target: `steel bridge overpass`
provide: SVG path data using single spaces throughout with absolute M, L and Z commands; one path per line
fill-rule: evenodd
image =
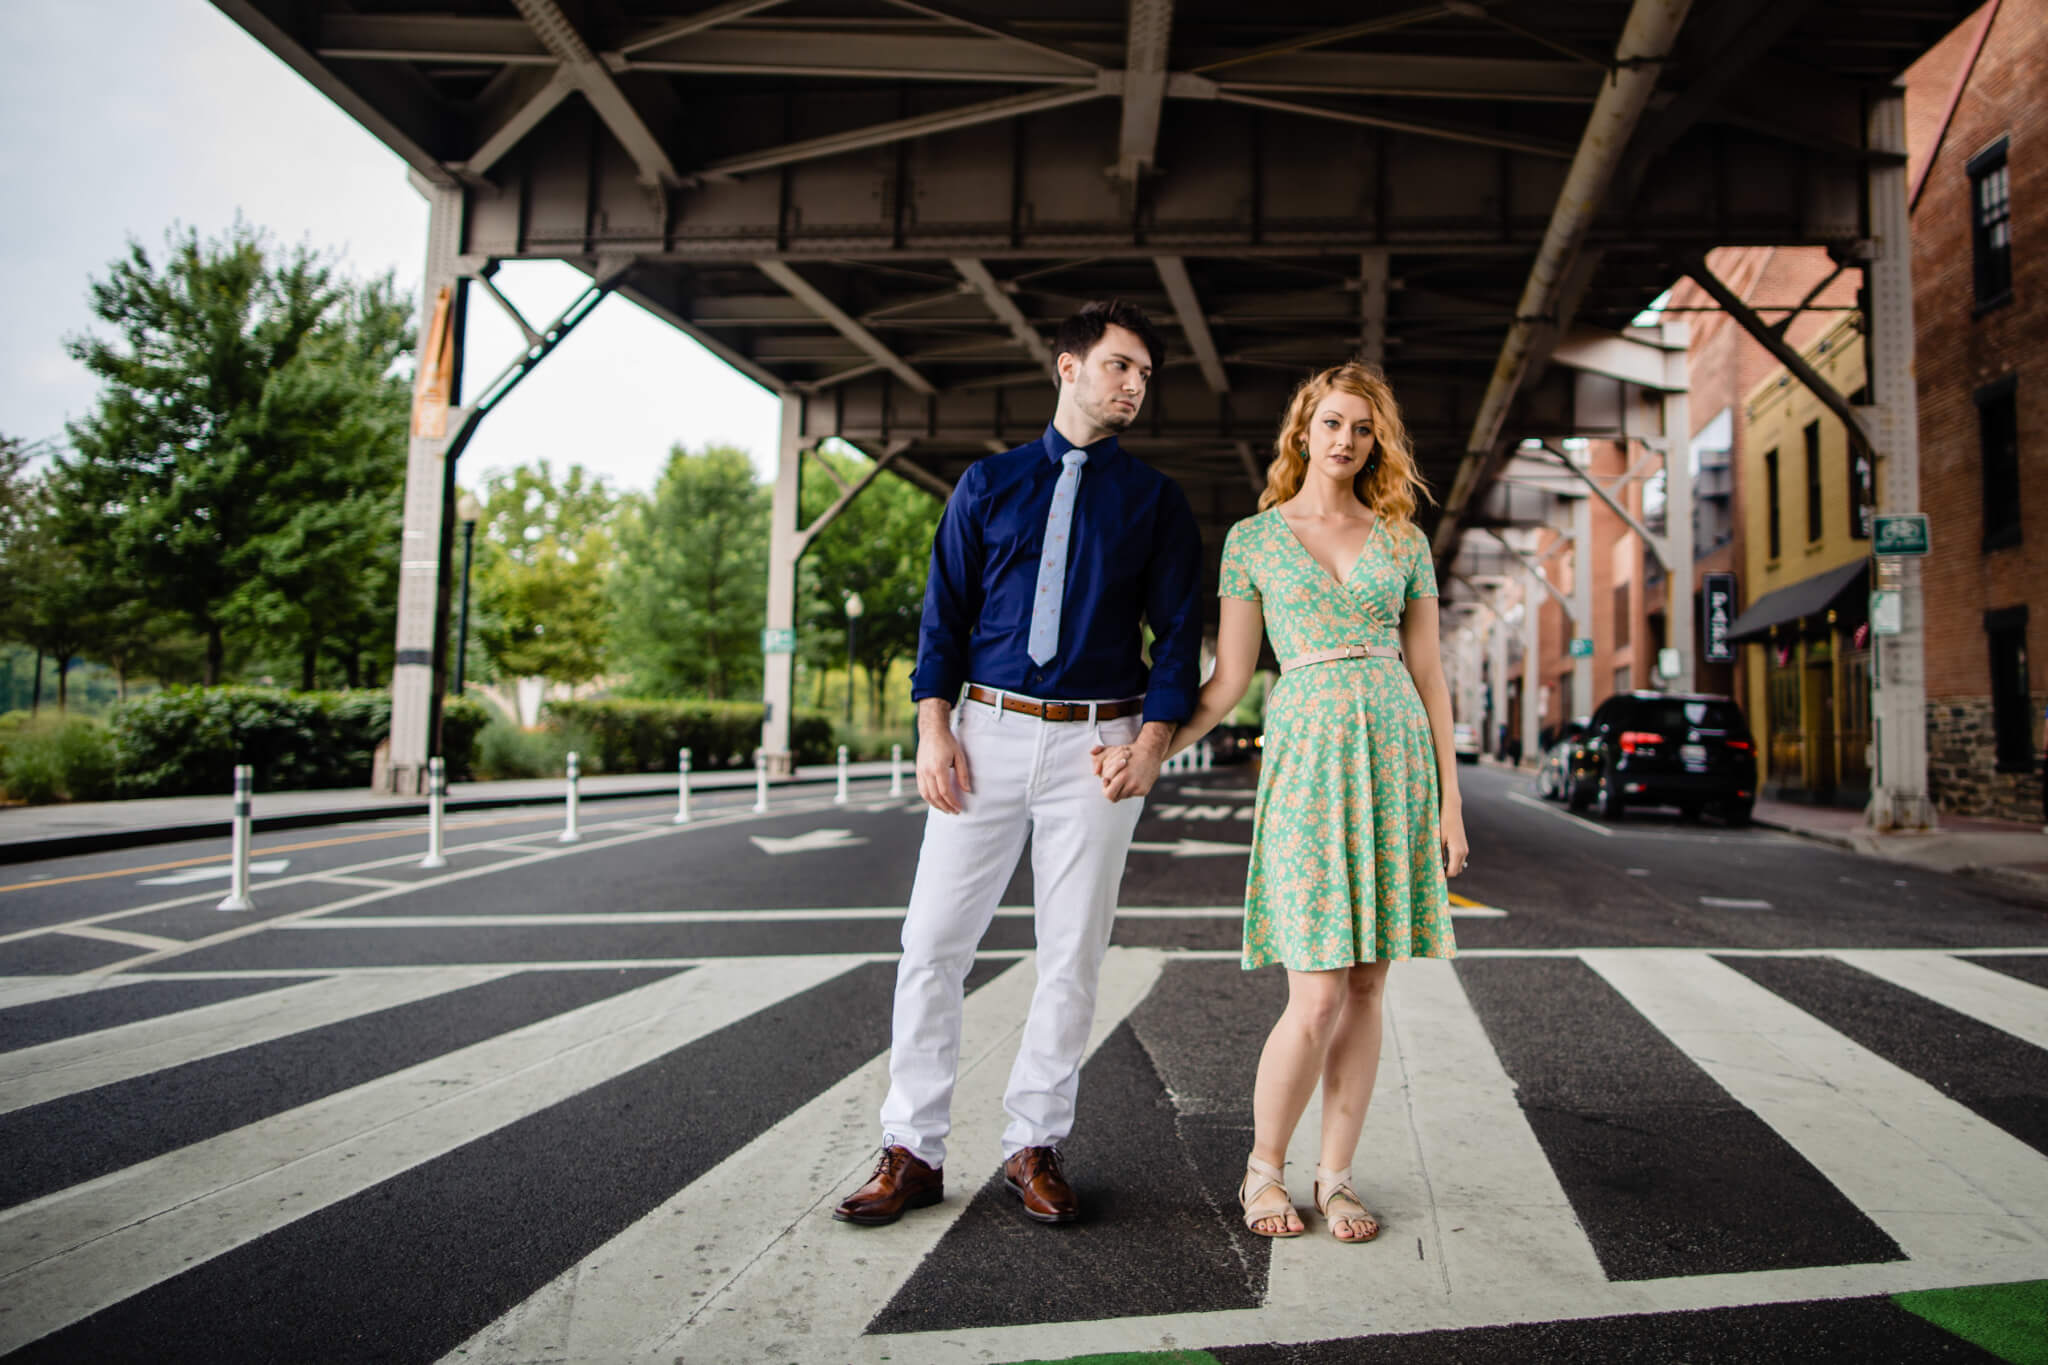
M 447 381 L 447 418 L 415 426 L 406 497 L 391 782 L 416 787 L 438 730 L 455 462 L 475 425 L 607 291 L 628 296 L 783 397 L 768 624 L 792 624 L 796 559 L 822 526 L 797 524 L 805 450 L 836 436 L 941 497 L 974 458 L 1033 436 L 1051 409 L 1050 329 L 1081 300 L 1115 294 L 1139 301 L 1166 327 L 1173 352 L 1127 445 L 1184 485 L 1214 554 L 1228 524 L 1250 512 L 1283 398 L 1308 371 L 1358 353 L 1387 368 L 1442 506 L 1424 519 L 1447 577 L 1467 532 L 1516 522 L 1493 495 L 1502 460 L 1524 438 L 1621 435 L 1684 451 L 1683 334 L 1627 331 L 1638 311 L 1715 245 L 1823 244 L 1866 275 L 1875 400 L 1851 419 L 1883 458 L 1889 510 L 1917 506 L 1901 103 L 1892 81 L 1973 6 L 1934 0 L 1580 0 L 1569 5 L 1522 0 L 1037 0 L 215 0 L 216 5 L 402 157 L 431 206 L 424 313 L 451 323 L 422 352 Z M 517 319 L 530 348 L 487 382 L 500 358 L 461 355 L 464 308 L 509 305 L 490 283 L 503 261 L 564 260 L 589 274 L 590 292 L 558 320 Z M 1918 593 L 1909 585 L 1907 632 L 1885 656 L 1886 703 L 1919 725 Z M 1691 544 L 1673 543 L 1669 632 L 1691 677 Z M 769 655 L 765 749 L 785 752 L 792 659 Z M 1924 805 L 1924 753 L 1899 755 L 1887 790 Z

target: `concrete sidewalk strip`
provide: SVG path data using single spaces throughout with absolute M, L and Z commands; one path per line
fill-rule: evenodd
M 1680 950 L 1620 952 L 1589 950 L 1586 962 L 1725 1090 L 1780 1135 L 1914 1259 L 1952 1261 L 2048 1246 L 2048 1158 L 1710 956 Z
M 0 1213 L 0 1299 L 14 1306 L 0 1318 L 0 1353 L 9 1352 L 181 1272 L 632 1069 L 847 970 L 846 958 L 745 962 L 714 971 L 688 971 L 455 1052 L 294 1110 Z
M 975 1069 L 963 1073 L 955 1097 L 949 1164 L 960 1174 L 946 1203 L 883 1229 L 851 1229 L 830 1219 L 835 1199 L 858 1183 L 875 1141 L 872 1111 L 848 1117 L 813 1176 L 798 1181 L 802 1210 L 785 1205 L 756 1239 L 761 1251 L 715 1292 L 705 1296 L 675 1334 L 660 1340 L 661 1358 L 690 1360 L 802 1360 L 842 1365 L 873 1317 L 933 1250 L 1001 1160 L 1002 1103 L 1015 1038 L 1008 1032 L 993 1037 Z M 1094 1023 L 1084 1057 L 1091 1056 L 1156 984 L 1165 955 L 1156 950 L 1112 947 L 1103 964 Z M 787 1181 L 806 1168 L 784 1148 L 759 1142 L 746 1149 L 754 1171 L 778 1171 Z M 1013 1004 L 1005 1015 L 989 1014 L 998 1029 L 1021 1027 L 1022 1009 Z M 870 1105 L 881 1098 L 878 1070 L 863 1092 Z M 849 1160 L 844 1141 L 858 1142 Z M 876 1337 L 884 1348 L 899 1338 Z
M 1430 1220 L 1445 1276 L 1444 1290 L 1454 1298 L 1519 1299 L 1526 1289 L 1539 1297 L 1553 1296 L 1559 1287 L 1600 1285 L 1607 1281 L 1592 1246 L 1516 1098 L 1515 1090 L 1449 961 L 1419 960 L 1397 964 L 1389 973 L 1387 1032 L 1398 1042 L 1406 1076 L 1404 1116 L 1422 1153 Z M 1361 1164 L 1353 1173 L 1370 1180 Z
M 55 1099 L 480 983 L 518 969 L 516 963 L 498 967 L 467 968 L 433 976 L 328 978 L 75 1036 L 0 1055 L 0 1114 Z
M 670 1354 L 667 1344 L 779 1240 L 858 1185 L 875 1157 L 877 1105 L 888 1084 L 885 1052 L 790 1114 L 465 1343 L 447 1359 L 466 1362 L 621 1359 Z M 1031 963 L 1021 960 L 966 998 L 959 1066 L 963 1081 L 985 1071 L 1006 1072 L 1036 980 Z M 948 1192 L 948 1205 L 885 1228 L 824 1228 L 823 1235 L 845 1240 L 884 1262 L 900 1262 L 906 1275 L 921 1256 L 909 1258 L 899 1244 L 929 1220 L 948 1225 L 966 1206 L 974 1190 L 956 1183 Z M 953 1170 L 977 1170 L 956 1154 Z
M 2048 990 L 1950 955 L 1846 950 L 1834 954 L 1842 961 L 1911 992 L 2012 1035 L 2042 1050 L 2048 1050 Z

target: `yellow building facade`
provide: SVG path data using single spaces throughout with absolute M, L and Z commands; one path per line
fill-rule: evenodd
M 1729 635 L 1739 645 L 1759 757 L 1761 797 L 1862 807 L 1868 799 L 1870 730 L 1869 519 L 1876 469 L 1850 442 L 1843 423 L 1782 367 L 1748 394 L 1742 472 L 1748 602 Z M 1859 403 L 1865 384 L 1864 339 L 1852 315 L 1825 332 L 1803 356 L 1839 392 Z

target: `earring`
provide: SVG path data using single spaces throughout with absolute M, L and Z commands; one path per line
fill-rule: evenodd
M 1305 461 L 1309 458 L 1308 446 L 1304 445 L 1298 449 L 1298 456 Z

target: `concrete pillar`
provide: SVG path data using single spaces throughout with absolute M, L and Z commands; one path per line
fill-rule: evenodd
M 764 716 L 761 745 L 769 772 L 785 776 L 794 768 L 790 740 L 790 715 L 793 699 L 794 627 L 797 564 L 804 547 L 800 525 L 803 397 L 787 393 L 782 397 L 780 437 L 771 506 L 771 534 L 763 686 Z
M 439 681 L 434 670 L 436 634 L 443 626 L 448 598 L 446 540 L 453 533 L 447 510 L 454 474 L 444 457 L 458 420 L 451 412 L 442 435 L 410 437 L 402 516 L 402 541 L 388 762 L 377 785 L 392 793 L 418 794 L 426 791 L 429 753 L 433 751 Z M 455 266 L 461 242 L 464 193 L 415 178 L 414 184 L 429 200 L 430 218 L 419 330 L 423 350 L 441 289 L 449 289 L 456 361 L 451 408 L 460 402 L 464 281 L 457 277 Z
M 1878 511 L 1889 514 L 1919 511 L 1918 424 L 1914 370 L 1915 332 L 1911 264 L 1912 248 L 1906 192 L 1904 90 L 1897 87 L 1871 105 L 1868 142 L 1872 151 L 1900 153 L 1899 164 L 1872 163 L 1867 170 L 1868 209 L 1875 256 L 1865 270 L 1869 308 L 1868 373 L 1874 408 L 1870 427 L 1879 462 Z M 1869 821 L 1878 829 L 1931 828 L 1935 816 L 1928 796 L 1924 666 L 1924 610 L 1919 559 L 1895 559 L 1903 630 L 1896 636 L 1875 637 L 1871 706 L 1875 754 Z M 1935 534 L 1975 535 L 1970 527 L 1935 528 Z
M 1526 570 L 1527 580 L 1524 592 L 1524 623 L 1525 641 L 1522 715 L 1521 719 L 1522 751 L 1525 759 L 1537 754 L 1540 725 L 1539 706 L 1541 694 L 1541 608 L 1548 595 L 1537 570 L 1532 567 Z
M 1672 691 L 1690 692 L 1696 689 L 1694 504 L 1687 363 L 1690 326 L 1682 321 L 1661 323 L 1668 390 L 1662 398 L 1663 433 L 1666 476 L 1666 529 L 1663 542 L 1667 550 L 1667 645 L 1678 650 L 1679 670 L 1662 684 Z
M 1509 630 L 1507 621 L 1495 609 L 1489 636 L 1491 655 L 1489 672 L 1490 700 L 1487 731 L 1483 737 L 1486 752 L 1496 752 L 1507 717 L 1507 693 Z M 1493 601 L 1498 602 L 1498 589 Z
M 1594 559 L 1592 525 L 1592 497 L 1579 492 L 1570 498 L 1574 568 L 1570 636 L 1593 639 L 1593 601 Z M 1569 702 L 1563 713 L 1565 717 L 1588 714 L 1594 709 L 1594 660 L 1590 655 L 1572 657 L 1572 687 Z

